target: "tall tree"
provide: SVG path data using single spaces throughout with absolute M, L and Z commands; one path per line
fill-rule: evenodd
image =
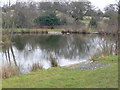
M 117 14 L 116 7 L 115 9 L 116 5 L 115 4 L 111 4 L 107 6 L 103 9 L 105 10 L 104 16 L 112 18 L 112 17 L 116 12 Z

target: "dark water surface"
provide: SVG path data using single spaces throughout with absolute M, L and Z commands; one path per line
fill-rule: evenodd
M 57 61 L 59 65 L 59 66 L 63 66 L 73 64 L 78 63 L 89 60 L 94 56 L 98 57 L 99 56 L 108 54 L 109 55 L 114 55 L 115 53 L 116 42 L 115 37 L 103 37 L 96 35 L 14 35 L 11 40 L 12 41 L 12 45 L 8 46 L 3 46 L 1 51 L 0 52 L 1 56 L 2 54 L 2 61 L 4 66 L 6 62 L 7 63 L 13 63 L 19 66 L 22 73 L 27 73 L 30 71 L 30 67 L 31 67 L 33 63 L 39 63 L 46 69 L 51 67 L 51 62 L 50 64 L 49 56 L 52 55 Z

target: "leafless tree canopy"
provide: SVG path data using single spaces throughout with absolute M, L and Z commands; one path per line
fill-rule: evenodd
M 62 20 L 64 20 L 68 23 L 65 25 L 76 25 L 85 27 L 89 28 L 93 28 L 104 31 L 105 30 L 110 31 L 117 30 L 118 24 L 118 13 L 120 13 L 120 2 L 119 0 L 117 5 L 113 4 L 111 4 L 105 7 L 105 12 L 102 11 L 91 4 L 91 2 L 37 2 L 39 3 L 33 2 L 16 2 L 16 4 L 8 5 L 4 5 L 2 8 L 2 17 L 3 21 L 2 26 L 4 28 L 37 28 L 35 27 L 40 28 L 34 22 L 35 19 L 40 16 L 51 13 L 55 13 L 57 17 L 61 19 Z

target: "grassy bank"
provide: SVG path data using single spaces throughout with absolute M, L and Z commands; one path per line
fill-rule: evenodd
M 19 31 L 17 32 L 24 31 L 43 31 L 41 30 L 46 31 L 61 31 L 65 29 L 43 29 L 45 28 L 41 29 L 34 29 L 36 28 L 32 29 L 22 28 L 17 28 L 15 29 L 9 29 L 12 31 L 17 31 L 15 32 Z M 8 31 L 7 29 L 2 30 L 5 31 L 3 30 Z
M 118 57 L 116 56 L 109 56 L 100 58 L 93 59 L 99 61 L 103 63 L 109 63 L 110 65 L 106 67 L 101 68 L 94 70 L 88 70 L 72 69 L 65 67 L 49 68 L 51 69 L 45 70 L 44 69 L 37 71 L 39 72 L 34 72 L 29 74 L 16 76 L 7 79 L 3 79 L 3 88 L 13 88 L 11 87 L 18 88 L 58 88 L 62 87 L 67 88 L 117 88 L 118 86 Z

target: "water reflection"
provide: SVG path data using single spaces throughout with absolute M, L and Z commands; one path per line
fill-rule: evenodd
M 40 62 L 43 66 L 43 68 L 47 68 L 51 67 L 51 64 L 49 58 L 47 57 L 51 54 L 55 57 L 59 65 L 59 66 L 63 66 L 76 63 L 82 62 L 91 59 L 94 55 L 99 56 L 102 54 L 115 54 L 115 50 L 116 44 L 113 38 L 112 39 L 108 37 L 101 37 L 97 35 L 14 35 L 12 38 L 12 45 L 8 46 L 3 46 L 3 50 L 0 53 L 2 54 L 2 58 L 3 66 L 5 63 L 9 63 L 14 62 L 15 65 L 20 67 L 21 72 L 24 73 L 28 73 L 30 70 L 30 68 L 34 62 L 35 63 Z

